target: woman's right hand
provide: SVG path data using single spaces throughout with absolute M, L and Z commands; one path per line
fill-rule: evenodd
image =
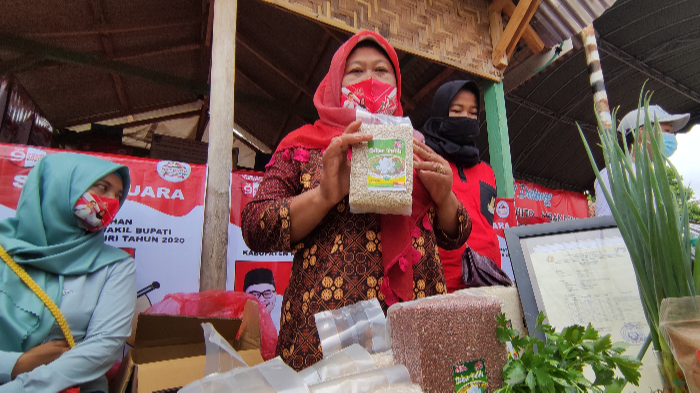
M 323 153 L 320 185 L 309 191 L 296 196 L 291 200 L 289 213 L 290 219 L 290 244 L 295 245 L 315 229 L 329 211 L 349 193 L 350 181 L 350 162 L 347 157 L 348 151 L 352 145 L 371 140 L 372 134 L 357 133 L 362 121 L 358 120 L 349 125 L 343 134 L 332 139 L 329 145 Z
M 22 354 L 18 359 L 13 368 L 11 375 L 11 379 L 15 379 L 20 374 L 32 371 L 39 366 L 48 364 L 59 358 L 62 354 L 71 349 L 68 342 L 64 340 L 53 341 L 42 344 L 35 347 Z
M 350 182 L 350 161 L 347 157 L 349 148 L 353 145 L 371 140 L 373 135 L 357 132 L 362 124 L 362 120 L 356 120 L 347 127 L 343 134 L 332 139 L 330 144 L 323 154 L 321 178 L 319 188 L 320 196 L 325 206 L 329 209 L 341 201 L 345 196 L 349 194 Z

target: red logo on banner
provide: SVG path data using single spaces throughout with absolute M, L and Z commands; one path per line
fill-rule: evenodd
M 7 146 L 4 152 L 4 158 L 16 165 L 23 168 L 31 168 L 42 158 L 47 154 L 46 151 L 31 147 L 20 145 L 5 145 Z
M 497 198 L 493 226 L 496 235 L 505 238 L 504 229 L 517 226 L 518 225 L 515 212 L 514 200 L 509 198 Z
M 184 181 L 189 177 L 191 172 L 191 168 L 189 164 L 180 162 L 172 161 L 160 161 L 157 165 L 157 171 L 161 178 L 166 181 L 175 183 Z

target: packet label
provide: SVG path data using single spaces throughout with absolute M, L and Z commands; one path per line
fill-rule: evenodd
M 390 191 L 401 191 L 406 190 L 406 155 L 405 142 L 400 139 L 374 139 L 368 142 L 368 163 L 367 186 L 369 190 Z
M 483 359 L 476 360 L 459 364 L 453 366 L 453 376 L 456 393 L 486 393 L 488 384 L 485 367 L 485 363 Z

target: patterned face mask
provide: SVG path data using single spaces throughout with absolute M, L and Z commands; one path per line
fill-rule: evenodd
M 397 88 L 371 78 L 349 86 L 342 87 L 341 92 L 341 101 L 342 107 L 354 109 L 361 107 L 374 114 L 383 114 L 390 115 L 394 113 L 398 106 L 397 97 Z
M 74 214 L 79 226 L 87 231 L 94 232 L 101 230 L 111 223 L 119 209 L 119 200 L 114 198 L 102 197 L 93 194 L 89 192 L 85 192 L 78 200 L 74 207 Z

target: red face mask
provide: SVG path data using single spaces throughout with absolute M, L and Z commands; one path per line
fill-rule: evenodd
M 119 200 L 114 198 L 102 197 L 93 194 L 89 192 L 85 192 L 78 200 L 74 207 L 74 214 L 80 227 L 88 231 L 94 232 L 101 230 L 111 223 L 119 209 Z
M 397 88 L 388 84 L 370 78 L 364 81 L 341 88 L 341 107 L 354 109 L 360 107 L 365 109 L 371 113 L 391 115 L 398 108 L 397 97 Z

